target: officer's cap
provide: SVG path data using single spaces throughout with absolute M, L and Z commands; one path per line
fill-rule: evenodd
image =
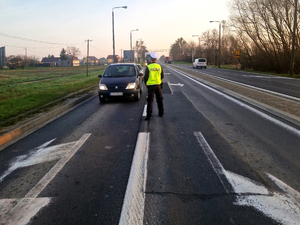
M 158 54 L 154 52 L 152 52 L 151 51 L 150 56 L 152 59 L 157 59 L 158 58 Z

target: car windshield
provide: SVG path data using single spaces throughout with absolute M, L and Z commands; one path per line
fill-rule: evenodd
M 204 59 L 199 59 L 198 62 L 206 62 L 206 60 Z
M 136 76 L 136 72 L 134 66 L 130 65 L 121 65 L 119 66 L 111 66 L 107 68 L 103 76 L 106 77 L 115 77 L 132 76 Z

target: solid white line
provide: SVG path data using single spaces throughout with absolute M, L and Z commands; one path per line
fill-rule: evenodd
M 194 134 L 196 137 L 200 145 L 204 151 L 209 161 L 216 173 L 226 192 L 229 193 L 229 192 L 226 187 L 221 178 L 222 175 L 226 176 L 225 175 L 225 170 L 220 162 L 209 145 L 206 140 L 203 136 L 201 132 L 194 132 Z
M 63 167 L 72 157 L 77 151 L 84 143 L 89 137 L 92 134 L 84 134 L 74 145 L 71 149 L 71 150 L 66 153 L 56 164 L 54 167 L 52 167 L 50 171 L 36 184 L 34 188 L 31 189 L 25 197 L 26 198 L 36 198 L 42 191 L 50 182 L 57 174 Z
M 144 107 L 143 113 L 142 116 L 145 117 L 146 117 L 147 113 L 147 103 Z
M 292 196 L 297 200 L 296 203 L 297 201 L 300 208 L 300 193 L 283 182 L 277 178 L 272 175 L 268 173 L 266 173 L 273 182 L 275 182 L 276 185 L 290 196 Z
M 293 133 L 297 136 L 300 137 L 300 130 L 299 130 L 280 121 L 258 110 L 236 99 L 228 95 L 224 94 L 224 93 L 213 88 L 199 81 L 194 78 L 191 78 L 190 75 L 187 75 L 181 72 L 174 70 L 175 71 L 179 74 L 204 87 L 224 97 L 249 110 L 274 123 L 280 126 Z
M 144 213 L 145 195 L 145 191 L 147 172 L 147 165 L 149 146 L 149 140 L 150 134 L 145 132 L 139 133 L 135 150 L 129 178 L 124 199 L 123 203 L 122 210 L 119 222 L 119 225 L 143 224 Z
M 235 84 L 243 86 L 254 89 L 256 90 L 265 92 L 271 94 L 286 98 L 291 100 L 300 101 L 300 98 L 295 97 L 291 96 L 276 92 L 261 88 L 260 88 L 253 86 L 242 83 L 237 82 L 223 78 L 210 74 L 204 73 L 202 74 L 213 77 L 217 79 L 221 80 Z M 173 67 L 172 69 L 174 70 Z M 176 72 L 178 72 L 177 70 Z

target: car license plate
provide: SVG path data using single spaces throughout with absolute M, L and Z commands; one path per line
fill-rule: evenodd
M 123 92 L 112 92 L 111 91 L 110 96 L 123 96 Z

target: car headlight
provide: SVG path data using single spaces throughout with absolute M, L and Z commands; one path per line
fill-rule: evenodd
M 136 87 L 136 83 L 129 83 L 126 88 L 127 89 L 134 89 Z
M 99 84 L 99 90 L 108 90 L 105 84 Z

